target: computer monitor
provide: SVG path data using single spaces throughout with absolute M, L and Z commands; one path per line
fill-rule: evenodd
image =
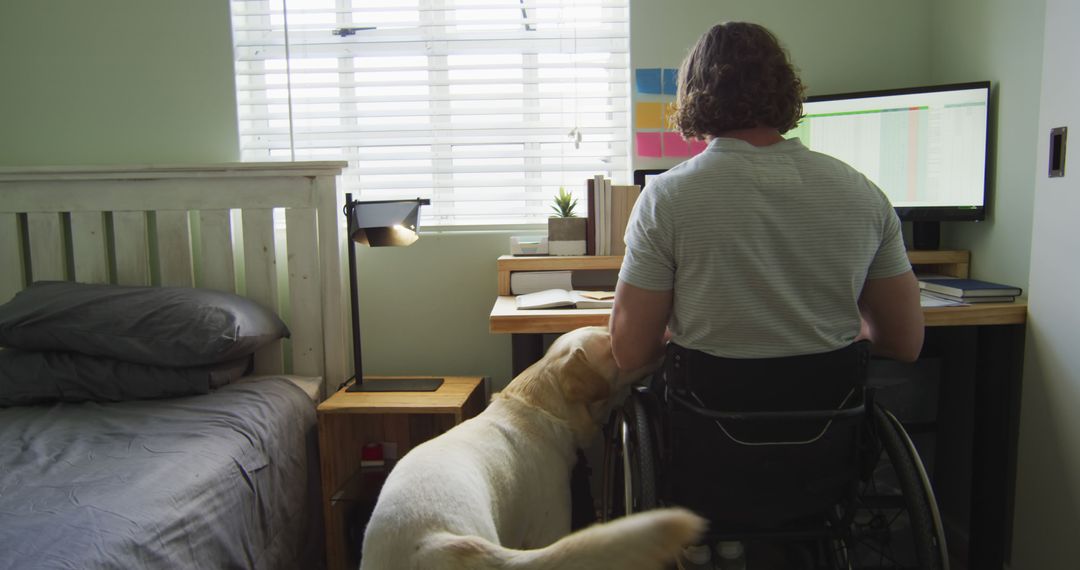
M 804 119 L 784 136 L 797 137 L 809 148 L 838 158 L 862 172 L 885 192 L 902 220 L 914 222 L 915 249 L 933 249 L 937 247 L 938 223 L 942 221 L 984 220 L 986 216 L 986 191 L 990 82 L 979 82 L 890 90 L 815 96 L 809 97 L 804 104 Z
M 641 169 L 633 171 L 633 183 L 643 190 L 651 180 L 660 174 L 666 171 L 665 169 Z

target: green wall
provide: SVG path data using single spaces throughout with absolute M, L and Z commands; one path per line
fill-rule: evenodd
M 509 335 L 493 335 L 488 332 L 488 316 L 497 294 L 496 258 L 508 252 L 511 232 L 471 232 L 467 233 L 424 233 L 419 241 L 406 248 L 357 248 L 358 280 L 365 374 L 485 375 L 493 378 L 496 389 L 500 389 L 511 377 L 510 340 Z
M 1033 191 L 1036 171 L 1035 158 L 1040 99 L 1045 0 L 939 0 L 931 4 L 930 21 L 932 44 L 930 75 L 934 83 L 989 80 L 993 82 L 992 96 L 990 188 L 988 220 L 982 222 L 942 224 L 942 247 L 972 251 L 971 269 L 973 277 L 1027 286 L 1031 243 Z
M 94 0 L 2 0 L 0 10 L 0 165 L 119 164 L 144 163 L 201 163 L 239 160 L 228 1 L 220 0 Z

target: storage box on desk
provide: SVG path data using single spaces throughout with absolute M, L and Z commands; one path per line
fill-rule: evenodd
M 512 236 L 510 239 L 510 251 L 511 255 L 533 256 L 547 256 L 549 251 L 548 238 L 545 236 L 535 236 L 531 237 L 519 236 Z

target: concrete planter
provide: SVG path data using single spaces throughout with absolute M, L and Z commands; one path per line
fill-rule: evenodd
M 586 251 L 586 237 L 587 219 L 578 217 L 550 217 L 548 221 L 548 249 L 549 255 L 584 255 Z

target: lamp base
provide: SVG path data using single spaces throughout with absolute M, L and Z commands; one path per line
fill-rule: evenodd
M 385 379 L 371 380 L 361 382 L 355 382 L 346 389 L 347 392 L 427 392 L 436 391 L 444 382 L 443 378 L 389 378 Z

